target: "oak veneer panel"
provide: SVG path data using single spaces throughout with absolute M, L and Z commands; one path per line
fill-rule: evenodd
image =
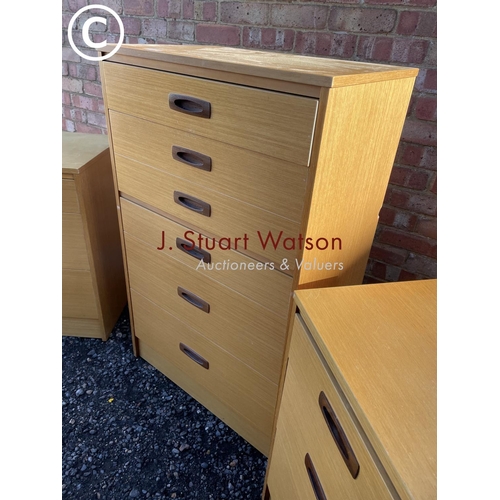
M 317 107 L 317 99 L 268 91 L 134 67 L 104 61 L 103 66 L 107 88 L 107 105 L 111 109 L 224 142 L 302 165 L 308 165 L 309 161 Z M 170 109 L 168 101 L 168 93 L 181 94 L 211 102 L 211 115 L 209 119 L 203 119 Z
M 195 397 L 210 410 L 217 413 L 222 420 L 244 437 L 248 439 L 263 453 L 267 453 L 271 431 L 277 386 L 265 379 L 209 340 L 199 334 L 139 294 L 132 291 L 132 303 L 134 308 L 136 334 L 140 340 L 139 349 L 142 357 L 161 370 L 166 376 Z M 209 362 L 209 369 L 203 368 L 183 353 L 178 346 L 181 341 Z
M 62 265 L 63 269 L 89 270 L 90 268 L 85 237 L 84 232 L 84 228 L 81 215 L 77 213 L 62 213 Z
M 125 240 L 128 259 L 128 269 L 131 289 L 137 291 L 241 360 L 275 384 L 279 383 L 280 363 L 286 333 L 286 317 L 276 315 L 258 304 L 245 298 L 232 290 L 209 279 L 157 250 L 126 234 Z M 204 312 L 179 296 L 177 290 L 180 286 L 210 304 L 210 313 Z
M 296 222 L 301 221 L 308 169 L 297 165 L 223 143 L 160 125 L 110 110 L 110 119 L 114 134 L 114 153 L 131 159 L 164 171 L 170 174 L 261 208 Z M 211 171 L 205 171 L 191 167 L 172 158 L 172 146 L 178 146 L 195 151 L 210 157 L 212 161 Z
M 63 317 L 74 318 L 96 319 L 99 317 L 93 285 L 90 271 L 62 269 L 62 294 L 63 298 L 62 311 Z
M 77 194 L 74 180 L 70 180 L 62 179 L 62 213 L 78 213 L 80 212 Z
M 368 285 L 321 290 L 305 290 L 296 292 L 296 298 L 302 316 L 319 348 L 350 403 L 401 497 L 406 499 L 425 500 L 436 498 L 436 280 Z
M 264 267 L 262 263 L 233 250 L 224 250 L 216 246 L 214 250 L 209 251 L 211 259 L 212 269 L 199 267 L 201 261 L 176 248 L 176 238 L 185 239 L 186 231 L 191 231 L 188 227 L 180 225 L 168 219 L 127 200 L 121 199 L 121 207 L 124 231 L 134 236 L 147 244 L 156 248 L 162 248 L 162 231 L 164 235 L 165 249 L 161 252 L 167 252 L 169 256 L 194 270 L 230 288 L 256 302 L 280 316 L 287 318 L 292 282 L 292 278 L 286 274 L 268 269 L 258 270 L 257 266 Z M 234 263 L 240 267 L 236 270 L 227 271 L 224 266 Z M 190 233 L 186 235 L 193 241 L 198 241 L 199 233 Z
M 95 338 L 102 338 L 102 328 L 100 320 L 96 319 L 74 318 L 68 318 L 62 317 L 62 334 L 65 336 L 73 336 Z

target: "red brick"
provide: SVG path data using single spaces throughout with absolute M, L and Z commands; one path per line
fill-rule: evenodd
M 357 56 L 368 61 L 390 61 L 393 47 L 393 38 L 385 37 L 360 37 L 359 44 L 358 42 Z
M 421 194 L 410 194 L 406 205 L 407 209 L 413 212 L 422 214 L 435 216 L 437 211 L 436 202 L 436 197 L 430 194 L 428 195 L 423 193 Z
M 371 268 L 371 272 L 373 276 L 382 280 L 385 280 L 386 276 L 386 269 L 387 269 L 385 264 L 376 261 L 372 264 Z
M 81 80 L 69 78 L 70 77 L 63 77 L 62 80 L 62 89 L 70 92 L 74 92 L 79 93 L 83 91 L 83 83 Z
M 412 252 L 413 252 L 430 257 L 436 257 L 436 244 L 432 240 L 416 235 L 411 235 L 407 233 L 401 232 L 386 228 L 381 233 L 379 241 L 382 243 L 388 244 L 399 248 L 403 248 Z
M 413 273 L 411 273 L 403 269 L 402 269 L 399 275 L 399 277 L 398 281 L 410 281 L 417 280 L 419 279 L 417 275 Z
M 434 40 L 430 42 L 428 50 L 427 55 L 424 62 L 427 66 L 434 67 L 434 69 L 437 65 L 437 42 L 438 41 Z
M 244 24 L 263 25 L 267 24 L 269 8 L 268 4 L 252 2 L 222 2 L 220 5 L 220 19 L 222 23 L 235 24 Z
M 391 172 L 389 182 L 396 185 L 405 186 L 405 182 L 407 178 L 408 173 L 408 169 L 403 168 L 403 167 L 394 166 Z
M 328 7 L 324 6 L 304 5 L 287 5 L 277 4 L 271 6 L 271 24 L 275 26 L 308 29 L 323 29 L 326 27 L 328 11 Z
M 436 123 L 422 121 L 410 118 L 406 120 L 402 134 L 402 140 L 423 145 L 429 145 L 433 146 L 436 145 L 437 139 Z
M 81 60 L 80 56 L 70 47 L 62 47 L 62 60 L 64 60 L 74 62 L 80 62 Z
M 408 192 L 399 190 L 389 187 L 387 191 L 388 195 L 388 200 L 383 202 L 389 204 L 392 206 L 402 208 L 406 208 L 409 201 L 410 195 Z
M 65 6 L 68 11 L 75 13 L 76 12 L 83 7 L 87 5 L 87 1 L 85 0 L 65 0 L 65 5 L 63 3 L 63 9 Z
M 154 15 L 154 0 L 123 0 L 123 10 L 124 14 L 129 15 L 150 16 Z M 160 4 L 162 0 L 159 0 Z
M 410 38 L 394 38 L 391 56 L 391 60 L 392 62 L 420 64 L 424 61 L 430 43 L 426 40 L 422 40 Z
M 69 63 L 69 73 L 71 77 L 81 79 L 94 81 L 97 77 L 97 66 L 87 64 Z
M 424 149 L 424 153 L 421 164 L 422 167 L 431 170 L 436 170 L 437 166 L 437 152 L 435 148 L 427 147 L 425 148 Z
M 187 21 L 169 20 L 167 34 L 169 38 L 186 41 L 194 41 L 195 37 L 195 25 L 193 22 Z
M 395 9 L 380 9 L 358 8 L 339 8 L 333 7 L 330 13 L 328 24 L 329 29 L 333 31 L 344 31 L 350 33 L 364 32 L 367 33 L 387 33 L 391 31 L 395 24 L 397 13 Z
M 98 84 L 90 82 L 84 82 L 84 93 L 90 95 L 100 97 L 102 97 L 102 88 L 100 84 Z
M 431 188 L 431 192 L 435 194 L 437 194 L 437 176 L 434 180 L 434 181 Z
M 421 97 L 416 100 L 415 106 L 415 117 L 421 120 L 436 121 L 437 115 L 437 102 L 435 97 Z
M 407 250 L 385 245 L 381 245 L 377 242 L 375 242 L 372 247 L 370 253 L 370 258 L 390 264 L 395 265 L 401 265 L 405 261 L 408 254 Z
M 88 112 L 87 115 L 87 121 L 89 124 L 98 126 L 104 128 L 107 126 L 106 121 L 104 114 L 100 113 Z
M 416 171 L 412 172 L 407 180 L 405 186 L 415 190 L 422 190 L 426 189 L 429 180 L 430 174 L 424 171 Z
M 142 36 L 155 38 L 160 37 L 165 37 L 167 33 L 167 21 L 163 19 L 144 19 L 142 22 Z
M 182 14 L 182 0 L 158 0 L 157 5 L 157 16 L 165 18 L 172 18 L 174 19 L 181 18 Z
M 91 111 L 99 111 L 99 103 L 97 98 L 80 95 L 72 95 L 71 101 L 73 106 Z
M 437 69 L 421 69 L 417 77 L 415 85 L 416 90 L 435 93 L 437 89 Z
M 397 29 L 397 34 L 404 35 L 410 35 L 414 34 L 419 22 L 420 14 L 418 11 L 404 11 L 400 13 L 400 16 Z
M 235 46 L 240 44 L 240 27 L 221 25 L 212 25 L 198 24 L 196 27 L 196 41 L 202 43 L 210 43 L 224 45 Z
M 374 284 L 383 283 L 384 281 L 378 279 L 370 276 L 365 276 L 363 280 L 363 284 Z
M 398 22 L 397 33 L 401 35 L 431 37 L 436 37 L 436 30 L 437 24 L 436 19 L 436 13 L 432 11 L 405 11 L 400 13 L 399 24 Z
M 400 229 L 413 230 L 418 219 L 416 215 L 398 210 L 386 206 L 381 209 L 379 216 L 379 223 L 384 225 L 389 226 Z
M 437 265 L 436 260 L 425 256 L 420 255 L 410 254 L 406 262 L 404 263 L 403 268 L 409 272 L 419 274 L 429 278 L 436 278 L 437 274 Z
M 420 166 L 424 155 L 424 147 L 412 144 L 401 143 L 403 144 L 403 149 L 402 154 L 400 158 L 400 163 L 410 166 L 414 166 L 416 167 Z
M 62 120 L 62 130 L 64 131 L 71 132 L 75 132 L 76 130 L 76 128 L 74 122 L 63 117 Z
M 379 224 L 381 224 L 391 226 L 393 224 L 396 212 L 393 209 L 383 206 L 380 211 L 379 214 Z
M 76 125 L 76 131 L 82 133 L 86 133 L 103 134 L 103 130 L 99 127 L 77 122 Z
M 68 63 L 63 61 L 62 64 L 62 76 L 67 76 L 69 73 L 68 67 Z
M 141 32 L 141 19 L 133 17 L 121 17 L 124 27 L 124 35 L 139 35 Z M 120 33 L 120 28 L 116 19 L 112 17 L 109 24 L 109 31 L 112 33 Z
M 216 21 L 217 19 L 217 5 L 219 5 L 215 2 L 203 2 L 202 5 L 202 15 L 201 20 L 210 21 Z
M 67 92 L 63 91 L 62 94 L 62 104 L 67 105 L 71 105 L 71 94 Z
M 195 4 L 194 0 L 183 0 L 182 5 L 182 18 L 185 19 L 194 19 L 195 5 Z
M 422 217 L 418 222 L 415 229 L 416 232 L 421 235 L 436 240 L 437 238 L 437 220 L 434 218 Z
M 247 47 L 284 50 L 292 50 L 295 32 L 292 30 L 282 30 L 271 28 L 263 28 L 245 27 L 243 30 L 243 46 Z
M 101 0 L 89 0 L 88 3 L 91 4 L 97 4 L 104 5 L 110 8 L 115 12 L 118 14 L 122 14 L 122 0 L 107 0 L 104 2 Z
M 365 0 L 364 4 L 381 5 L 397 5 L 401 6 L 404 5 L 413 6 L 428 7 L 432 7 L 436 5 L 436 0 Z
M 356 44 L 356 35 L 340 34 L 320 32 L 302 32 L 298 31 L 296 35 L 295 52 L 301 54 L 314 54 L 326 56 L 333 56 L 345 58 L 350 58 L 354 55 Z

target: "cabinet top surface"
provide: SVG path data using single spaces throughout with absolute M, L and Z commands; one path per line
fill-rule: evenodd
M 280 80 L 317 86 L 332 87 L 361 84 L 376 81 L 415 77 L 418 72 L 418 68 L 403 67 L 326 58 L 276 52 L 217 46 L 191 45 L 183 45 L 123 44 L 116 54 L 191 66 Z M 109 44 L 101 51 L 108 54 L 116 44 Z M 113 61 L 113 55 L 109 60 Z
M 78 170 L 83 167 L 94 158 L 109 147 L 108 139 L 107 135 L 64 132 L 63 130 L 62 135 L 62 167 L 63 173 L 78 173 Z
M 336 377 L 384 465 L 393 479 L 406 493 L 406 498 L 427 499 L 436 498 L 436 319 L 437 313 L 436 280 L 416 281 L 295 291 L 295 299 L 303 317 L 332 371 Z

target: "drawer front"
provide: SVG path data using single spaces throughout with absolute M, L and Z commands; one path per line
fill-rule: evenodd
M 62 179 L 62 213 L 80 213 L 79 205 L 78 200 L 75 183 L 73 180 Z
M 279 412 L 276 454 L 272 455 L 270 473 L 275 477 L 270 483 L 270 491 L 273 499 L 314 498 L 314 493 L 302 496 L 274 496 L 275 491 L 282 491 L 288 481 L 293 486 L 292 490 L 305 491 L 306 484 L 313 493 L 313 488 L 305 462 L 305 458 L 308 454 L 318 477 L 316 485 L 320 484 L 327 498 L 377 500 L 394 498 L 365 445 L 357 427 L 324 367 L 298 315 L 296 315 L 293 330 L 284 390 Z M 328 403 L 333 411 L 328 424 L 320 405 L 320 393 L 325 394 Z M 356 464 L 360 465 L 355 479 L 343 458 L 341 450 L 349 457 L 349 446 L 355 458 L 348 462 L 353 464 L 352 471 L 356 470 Z M 332 434 L 344 432 L 344 437 L 340 442 L 339 447 Z M 274 469 L 276 463 L 276 475 Z
M 163 248 L 162 252 L 166 252 L 171 257 L 212 279 L 240 293 L 282 317 L 287 318 L 293 278 L 280 272 L 272 271 L 268 268 L 260 270 L 264 265 L 236 251 L 220 249 L 217 245 L 214 249 L 203 253 L 206 259 L 210 259 L 210 266 L 203 261 L 197 247 L 190 251 L 184 251 L 175 244 L 180 240 L 188 242 L 188 247 L 199 242 L 199 233 L 194 232 L 185 227 L 122 198 L 121 202 L 122 218 L 124 231 L 134 236 L 147 244 L 156 248 Z M 234 269 L 228 269 L 231 264 Z
M 102 64 L 105 80 L 108 108 L 223 142 L 302 165 L 309 165 L 311 147 L 317 109 L 316 99 L 240 86 L 114 63 L 106 62 Z M 169 99 L 170 94 L 178 94 L 207 102 L 210 106 L 210 117 L 206 118 L 170 108 Z M 181 105 L 198 110 L 198 105 L 185 101 Z
M 79 318 L 98 319 L 98 313 L 95 295 L 90 272 L 77 270 L 62 270 L 62 316 L 69 318 Z
M 155 248 L 148 246 L 131 235 L 125 234 L 125 238 L 130 285 L 134 289 L 218 345 L 274 383 L 278 383 L 286 330 L 286 317 L 280 317 L 236 292 L 207 278 L 202 274 L 169 257 Z M 209 305 L 208 312 L 203 307 L 204 303 Z
M 110 120 L 113 136 L 113 144 L 115 154 L 135 160 L 191 182 L 201 185 L 297 222 L 301 219 L 308 169 L 291 163 L 239 148 L 172 128 L 167 127 L 131 116 L 111 111 Z
M 115 155 L 119 191 L 138 199 L 180 219 L 190 226 L 194 226 L 220 238 L 240 238 L 241 243 L 246 234 L 248 242 L 242 252 L 249 251 L 262 256 L 279 266 L 285 257 L 290 263 L 296 255 L 296 250 L 287 250 L 283 245 L 283 240 L 288 237 L 297 239 L 300 231 L 299 223 L 283 218 L 254 206 L 243 203 L 231 197 L 223 195 L 127 158 Z M 175 201 L 175 193 L 182 193 L 181 205 Z M 210 214 L 202 215 L 204 204 L 208 205 Z M 275 241 L 276 249 L 269 238 L 270 232 Z M 276 243 L 280 235 L 281 239 Z
M 267 455 L 268 451 L 274 410 L 277 394 L 277 387 L 219 347 L 133 290 L 131 297 L 134 310 L 134 320 L 135 332 L 140 341 L 140 354 L 143 355 L 142 342 L 158 353 L 163 359 L 160 369 L 177 384 L 198 399 L 224 421 L 228 415 L 224 407 L 237 414 L 237 418 L 231 417 L 227 423 Z M 181 344 L 185 345 L 184 350 L 179 349 Z
M 80 214 L 71 214 L 62 213 L 62 265 L 63 269 L 90 270 L 89 262 L 84 234 L 83 223 Z

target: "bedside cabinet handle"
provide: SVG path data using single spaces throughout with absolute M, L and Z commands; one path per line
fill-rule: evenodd
M 212 168 L 211 161 L 211 157 L 195 151 L 178 146 L 172 145 L 172 155 L 173 159 L 180 162 L 195 168 L 206 171 L 210 172 Z
M 174 202 L 180 205 L 185 208 L 205 216 L 210 217 L 211 213 L 211 208 L 210 204 L 198 199 L 177 191 L 174 191 Z
M 211 106 L 210 102 L 197 98 L 189 96 L 171 93 L 168 97 L 169 101 L 169 106 L 172 110 L 203 118 L 210 118 L 211 114 Z
M 312 486 L 317 500 L 327 500 L 323 489 L 311 459 L 308 452 L 305 457 L 305 464 L 309 477 Z
M 177 289 L 178 295 L 192 305 L 205 312 L 208 313 L 210 312 L 210 304 L 205 301 L 196 295 L 183 288 L 179 286 Z
M 180 238 L 176 238 L 176 247 L 180 250 L 192 257 L 201 260 L 206 263 L 211 263 L 211 254 L 207 251 L 203 250 L 189 242 Z
M 204 368 L 208 370 L 209 368 L 209 362 L 204 358 L 200 355 L 184 344 L 180 342 L 179 346 L 181 351 L 191 359 Z
M 359 464 L 345 433 L 331 405 L 323 391 L 320 392 L 319 399 L 319 404 L 328 427 L 346 465 L 354 479 L 356 478 L 359 472 Z

